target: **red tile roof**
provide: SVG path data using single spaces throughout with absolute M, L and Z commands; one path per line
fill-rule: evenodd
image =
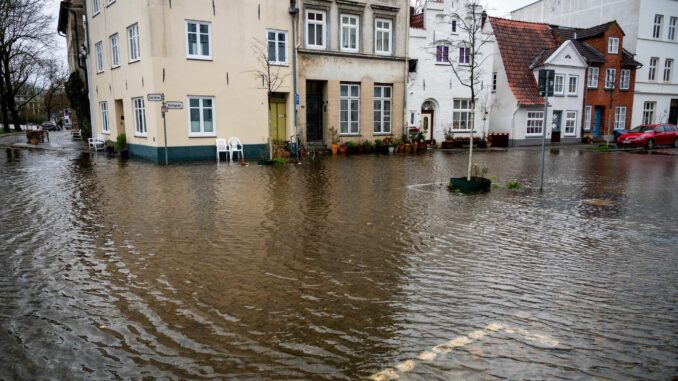
M 417 14 L 412 14 L 410 17 L 410 27 L 413 28 L 424 29 L 424 12 Z
M 510 87 L 519 105 L 543 105 L 543 98 L 538 95 L 537 82 L 530 67 L 544 51 L 556 48 L 557 44 L 551 33 L 551 29 L 548 24 L 526 22 L 490 17 L 490 20 L 505 68 Z

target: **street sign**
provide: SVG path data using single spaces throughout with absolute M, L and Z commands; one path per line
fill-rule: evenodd
M 178 110 L 183 109 L 183 102 L 179 101 L 168 101 L 165 103 L 168 109 L 174 109 Z
M 538 79 L 538 86 L 539 96 L 554 96 L 554 92 L 555 72 L 554 70 L 549 70 L 543 69 L 539 70 Z
M 300 104 L 300 98 L 299 94 L 295 94 L 295 104 L 298 105 Z
M 157 93 L 147 94 L 147 100 L 150 102 L 159 102 L 163 101 L 163 94 Z

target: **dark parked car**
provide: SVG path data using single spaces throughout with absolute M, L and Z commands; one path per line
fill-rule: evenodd
M 41 126 L 43 130 L 50 131 L 58 131 L 62 129 L 56 124 L 52 122 L 48 121 L 47 122 L 43 122 Z
M 649 124 L 647 125 L 641 125 L 634 128 L 628 132 L 618 137 L 616 143 L 620 146 L 638 146 L 650 149 L 657 145 L 671 145 L 676 148 L 678 148 L 678 127 L 670 124 Z

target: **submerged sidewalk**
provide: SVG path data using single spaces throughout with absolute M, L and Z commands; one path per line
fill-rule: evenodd
M 51 131 L 49 134 L 49 141 L 35 145 L 28 143 L 25 132 L 12 133 L 0 135 L 0 147 L 13 148 L 33 149 L 37 150 L 60 151 L 88 151 L 87 145 L 85 140 L 74 140 L 71 135 L 70 131 Z

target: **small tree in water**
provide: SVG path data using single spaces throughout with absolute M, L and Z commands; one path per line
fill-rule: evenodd
M 484 30 L 485 23 L 488 22 L 486 13 L 479 0 L 467 0 L 461 9 L 454 10 L 446 16 L 446 22 L 453 25 L 459 36 L 451 35 L 434 41 L 435 54 L 442 55 L 442 60 L 447 60 L 454 75 L 461 85 L 469 89 L 471 97 L 470 102 L 471 116 L 468 122 L 470 131 L 470 141 L 467 180 L 471 180 L 473 163 L 473 142 L 475 126 L 475 113 L 477 97 L 483 86 L 482 78 L 483 72 L 482 68 L 489 55 L 485 55 L 484 48 L 486 44 L 493 42 L 493 34 Z M 438 51 L 438 47 L 442 44 L 451 48 L 459 54 L 450 54 L 443 51 Z

